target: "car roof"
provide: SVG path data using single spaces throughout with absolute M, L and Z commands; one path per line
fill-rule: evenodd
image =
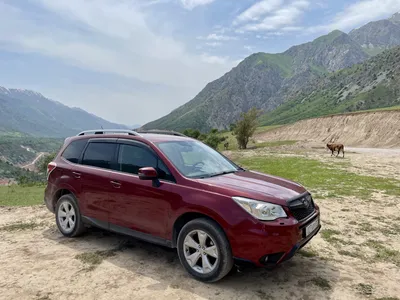
M 76 136 L 70 137 L 65 140 L 66 143 L 67 139 L 69 141 L 81 139 L 113 138 L 118 139 L 126 139 L 142 141 L 145 140 L 154 143 L 164 142 L 171 141 L 175 141 L 194 140 L 191 138 L 183 135 L 179 136 L 171 134 L 161 133 L 136 133 L 137 132 L 127 133 L 129 132 L 121 133 L 116 132 L 114 133 L 107 133 L 107 132 L 95 134 L 93 130 L 93 133 L 79 134 Z M 132 134 L 134 133 L 137 135 Z
M 150 141 L 151 142 L 155 143 L 169 141 L 175 141 L 192 140 L 192 138 L 184 136 L 179 136 L 163 134 L 144 133 L 141 133 L 141 136 L 145 139 Z

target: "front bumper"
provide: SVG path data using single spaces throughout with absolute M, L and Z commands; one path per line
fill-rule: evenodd
M 305 237 L 305 228 L 321 216 L 318 209 L 309 217 L 300 223 L 292 217 L 288 219 L 280 222 L 278 226 L 270 226 L 270 223 L 263 223 L 263 227 L 241 234 L 240 238 L 236 239 L 232 246 L 233 252 L 235 259 L 238 264 L 253 265 L 261 267 L 273 267 L 283 262 L 288 260 L 294 256 L 298 250 L 305 246 L 319 231 L 321 227 L 320 222 L 316 228 Z M 246 243 L 247 247 L 238 246 Z M 267 260 L 264 259 L 268 256 Z

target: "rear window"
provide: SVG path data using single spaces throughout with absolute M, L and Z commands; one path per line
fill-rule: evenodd
M 63 152 L 62 157 L 69 161 L 73 163 L 78 163 L 80 157 L 82 152 L 86 145 L 87 141 L 86 139 L 84 139 L 80 140 L 72 141 Z
M 89 143 L 88 147 L 87 147 L 82 160 L 82 164 L 87 165 L 108 169 L 112 169 L 112 163 L 114 160 L 114 158 L 117 144 L 113 143 L 106 143 L 96 142 L 94 143 Z

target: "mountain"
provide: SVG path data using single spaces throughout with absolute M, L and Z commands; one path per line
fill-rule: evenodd
M 64 137 L 74 135 L 81 131 L 89 129 L 106 128 L 128 128 L 123 125 L 112 123 L 85 111 L 79 108 L 72 108 L 64 105 L 59 102 L 48 99 L 41 94 L 30 90 L 14 89 L 8 89 L 0 86 L 0 131 L 14 131 L 27 133 L 35 136 L 52 137 Z
M 315 89 L 317 83 L 331 73 L 365 61 L 375 54 L 385 49 L 373 49 L 366 47 L 358 37 L 366 35 L 362 34 L 371 23 L 347 34 L 337 30 L 318 38 L 311 42 L 292 47 L 286 51 L 278 54 L 256 53 L 251 55 L 245 59 L 237 66 L 220 78 L 208 84 L 195 98 L 161 118 L 142 126 L 146 129 L 162 129 L 183 130 L 187 128 L 193 128 L 208 132 L 211 128 L 225 129 L 239 118 L 241 113 L 255 107 L 266 112 L 272 111 L 281 105 L 304 94 L 311 94 Z M 387 31 L 370 31 L 369 36 L 381 41 L 387 49 L 400 44 L 395 38 L 396 33 L 391 32 L 390 38 L 385 38 Z M 400 15 L 396 14 L 391 18 L 383 21 L 390 23 L 395 29 L 400 23 Z
M 292 47 L 284 53 L 293 58 L 293 64 L 296 69 L 301 69 L 302 66 L 307 65 L 311 65 L 322 68 L 327 71 L 336 71 L 351 66 L 356 63 L 362 62 L 369 57 L 365 52 L 360 45 L 351 39 L 350 36 L 338 30 L 336 30 L 326 35 L 322 36 L 316 39 L 312 42 Z
M 303 92 L 298 96 L 286 102 L 273 111 L 266 113 L 261 119 L 261 125 L 280 124 L 285 124 L 308 118 L 331 114 L 395 106 L 400 104 L 400 47 L 396 47 L 392 49 L 387 50 L 368 60 L 361 64 L 354 65 L 350 68 L 344 69 L 317 80 L 314 84 L 316 89 L 312 92 Z
M 349 38 L 347 34 L 337 30 L 306 44 L 292 47 L 284 53 L 278 54 L 256 53 L 246 58 L 237 66 L 220 78 L 210 83 L 192 100 L 160 119 L 145 125 L 145 129 L 161 128 L 166 129 L 182 130 L 188 128 L 196 128 L 204 131 L 214 128 L 222 129 L 238 119 L 242 112 L 254 107 L 268 111 L 273 109 L 283 103 L 291 96 L 296 95 L 303 87 L 308 85 L 323 74 L 343 68 L 365 60 L 368 56 L 359 45 Z
M 388 19 L 371 22 L 357 29 L 352 30 L 349 35 L 352 39 L 363 47 L 367 52 L 371 54 L 375 54 L 383 51 L 384 50 L 400 44 L 400 13 L 395 13 L 392 17 Z

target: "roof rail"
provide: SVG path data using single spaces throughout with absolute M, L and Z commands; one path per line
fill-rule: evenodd
M 109 133 L 112 134 L 112 133 L 116 134 L 121 133 L 125 133 L 129 135 L 140 136 L 142 135 L 136 132 L 136 131 L 125 129 L 97 129 L 95 130 L 88 130 L 80 132 L 80 133 L 76 135 L 79 136 L 94 134 L 105 134 Z
M 155 130 L 137 130 L 137 133 L 141 133 L 156 134 L 160 134 L 169 135 L 185 137 L 187 136 L 183 134 L 175 131 L 165 130 L 159 130 L 153 129 Z

